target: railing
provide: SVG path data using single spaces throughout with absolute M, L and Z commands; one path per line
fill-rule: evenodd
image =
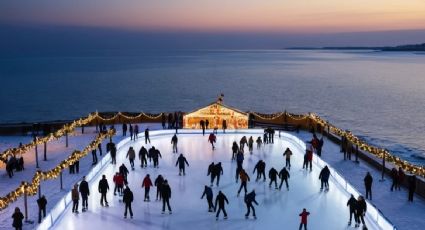
M 71 192 L 68 192 L 45 217 L 42 222 L 42 223 L 37 226 L 37 230 L 43 230 L 50 229 L 59 220 L 66 209 L 71 203 Z M 347 195 L 352 194 L 355 196 L 359 196 L 361 194 L 334 169 L 319 157 L 315 155 L 313 163 L 318 167 L 322 168 L 327 165 L 335 182 L 339 186 L 345 191 Z M 373 222 L 380 228 L 384 230 L 396 230 L 397 228 L 383 215 L 381 211 L 372 204 L 367 201 L 366 202 L 368 206 L 366 217 Z M 110 164 L 111 158 L 109 152 L 108 152 L 97 165 L 90 170 L 85 179 L 90 183 L 103 170 L 105 166 Z M 297 137 L 285 132 L 281 132 L 279 136 L 288 140 L 297 145 L 298 148 L 304 153 L 306 149 L 306 144 Z M 238 129 L 240 130 L 229 130 L 225 133 L 246 134 L 264 134 L 263 130 Z M 160 130 L 158 131 L 151 131 L 151 137 L 160 136 L 167 136 L 175 133 L 175 130 Z M 184 130 L 178 130 L 179 134 L 199 134 L 203 132 L 199 130 L 182 129 Z M 117 144 L 117 153 L 120 148 L 130 142 L 130 138 L 125 138 Z M 144 133 L 140 133 L 138 137 L 144 137 Z M 208 133 L 213 131 L 212 129 L 205 131 Z

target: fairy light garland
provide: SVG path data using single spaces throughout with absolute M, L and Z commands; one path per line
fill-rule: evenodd
M 76 150 L 72 152 L 70 156 L 66 159 L 61 162 L 55 167 L 47 171 L 42 171 L 40 170 L 35 173 L 32 179 L 31 183 L 24 182 L 17 188 L 9 193 L 5 196 L 0 198 L 0 210 L 4 209 L 13 202 L 25 194 L 32 196 L 36 195 L 38 191 L 41 181 L 54 179 L 58 177 L 62 171 L 75 163 L 88 154 L 93 150 L 97 148 L 98 144 L 102 142 L 105 138 L 110 138 L 115 135 L 116 131 L 112 129 L 107 132 L 99 134 L 94 141 L 93 141 L 81 151 Z

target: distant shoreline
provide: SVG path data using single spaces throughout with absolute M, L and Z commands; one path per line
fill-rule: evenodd
M 408 45 L 395 46 L 391 47 L 392 46 L 378 47 L 357 47 L 353 46 L 335 47 L 293 47 L 287 48 L 285 49 L 292 50 L 370 50 L 379 51 L 400 52 L 416 52 L 420 51 L 425 52 L 425 43 L 422 44 Z

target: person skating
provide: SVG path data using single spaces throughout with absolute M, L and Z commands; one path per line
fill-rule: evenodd
M 205 134 L 205 124 L 204 120 L 201 120 L 200 123 L 200 128 L 201 126 L 203 137 Z
M 306 170 L 307 168 L 307 163 L 309 166 L 311 172 L 312 170 L 312 166 L 313 152 L 313 148 L 312 150 L 311 145 L 306 154 L 307 159 Z
M 273 128 L 269 128 L 269 142 L 273 144 L 274 142 L 274 138 L 275 130 Z
M 244 188 L 245 195 L 247 192 L 247 182 L 250 181 L 249 175 L 248 175 L 244 169 L 241 169 L 239 177 L 240 175 L 241 184 L 237 194 L 238 197 L 240 193 L 241 189 Z
M 220 161 L 219 163 L 215 164 L 212 171 L 213 174 L 212 185 L 214 181 L 214 178 L 217 178 L 216 185 L 218 188 L 220 180 L 220 176 L 223 175 L 223 169 Z
M 263 175 L 263 181 L 266 181 L 265 170 L 266 164 L 263 160 L 259 160 L 255 166 L 253 171 L 253 175 L 257 170 L 257 174 L 256 181 L 260 180 Z
M 126 136 L 127 128 L 127 124 L 125 123 L 123 123 L 122 128 L 123 136 Z
M 286 162 L 286 166 L 288 169 L 289 170 L 290 170 L 291 164 L 291 160 L 292 152 L 289 148 L 288 146 L 283 154 L 284 158 L 285 156 Z
M 255 199 L 256 193 L 255 195 L 255 190 L 254 190 L 246 195 L 245 194 L 244 201 L 245 202 L 247 209 L 247 213 L 245 214 L 245 218 L 248 218 L 250 213 L 251 208 L 253 212 L 253 216 L 255 220 L 256 218 L 255 209 L 252 203 L 256 203 L 254 204 L 258 205 L 257 201 Z
M 136 123 L 134 126 L 134 135 L 133 140 L 136 141 L 134 140 L 138 139 L 139 127 Z
M 247 143 L 248 143 L 247 140 L 246 136 L 243 136 L 240 141 L 240 145 L 239 143 L 240 149 L 242 151 L 244 151 L 244 148 Z
M 98 158 L 97 159 L 96 149 L 93 149 L 92 152 L 92 161 L 93 159 L 92 165 L 93 165 L 97 164 Z
M 242 151 L 239 150 L 236 156 L 237 166 L 238 167 L 242 168 L 243 163 L 244 159 L 244 155 Z
M 165 212 L 165 206 L 167 205 L 169 213 L 170 214 L 172 214 L 172 212 L 169 201 L 171 198 L 171 189 L 169 185 L 167 180 L 164 180 L 164 182 L 162 186 L 161 187 L 161 193 L 163 204 L 162 210 L 162 214 L 166 213 Z
M 131 146 L 128 151 L 126 157 L 127 158 L 129 159 L 132 170 L 134 170 L 134 164 L 135 156 L 135 152 L 132 146 Z
M 166 129 L 166 117 L 165 113 L 163 113 L 161 114 L 162 128 L 165 129 Z
M 251 155 L 253 152 L 253 145 L 254 141 L 252 136 L 251 135 L 248 141 L 248 148 Z
M 211 186 L 212 188 L 214 180 L 215 176 L 214 173 L 214 168 L 215 166 L 213 161 L 209 166 L 208 168 L 207 175 L 208 176 L 210 176 Z
M 360 220 L 362 224 L 364 224 L 363 225 L 365 229 L 365 224 L 364 217 L 366 213 L 367 209 L 367 205 L 363 197 L 361 196 L 359 196 L 357 202 L 356 210 L 357 218 L 357 222 L 355 227 L 359 227 L 360 225 Z
M 37 203 L 39 210 L 39 214 L 38 223 L 41 223 L 41 219 L 44 218 L 45 218 L 46 214 L 46 209 L 47 201 L 44 195 L 41 198 L 37 199 Z
M 211 144 L 212 148 L 213 151 L 215 148 L 214 144 L 216 141 L 216 135 L 215 137 L 214 133 L 210 133 L 208 140 Z
M 189 165 L 189 164 L 186 159 L 183 155 L 184 154 L 180 154 L 180 155 L 177 160 L 176 163 L 176 167 L 178 164 L 179 168 L 179 174 L 180 176 L 183 172 L 183 175 L 185 175 L 185 163 L 188 167 Z
M 89 186 L 85 176 L 84 175 L 82 181 L 79 186 L 79 191 L 81 195 L 82 201 L 82 211 L 85 212 L 88 208 L 88 197 L 90 194 Z
M 149 135 L 149 128 L 146 128 L 145 131 L 145 143 L 146 145 L 149 141 L 149 145 L 151 143 Z
M 227 121 L 224 119 L 223 118 L 222 125 L 223 132 L 224 134 L 227 128 Z
M 368 199 L 372 200 L 372 187 L 373 179 L 370 173 L 371 172 L 367 172 L 366 177 L 365 175 L 364 181 L 366 192 L 366 199 Z
M 116 156 L 117 150 L 115 145 L 116 144 L 112 142 L 112 140 L 110 140 L 110 141 L 107 145 L 106 147 L 108 152 L 109 151 L 110 151 L 111 159 L 111 164 L 116 164 Z
M 391 189 L 389 190 L 393 191 L 393 189 L 398 187 L 398 172 L 396 168 L 394 168 L 391 170 L 391 174 L 392 182 Z
M 133 193 L 128 186 L 127 184 L 125 190 L 124 188 L 123 202 L 125 205 L 124 219 L 125 218 L 127 218 L 127 210 L 129 210 L 130 216 L 130 218 L 133 218 L 133 213 L 132 209 L 131 204 L 133 201 Z
M 154 149 L 154 151 L 152 153 L 152 158 L 154 165 L 154 167 L 158 168 L 159 166 L 159 158 L 162 158 L 162 156 L 159 150 L 158 149 Z
M 142 188 L 145 188 L 145 192 L 144 199 L 145 202 L 149 202 L 150 200 L 149 193 L 151 185 L 152 187 L 152 182 L 150 178 L 150 176 L 148 173 L 143 180 L 142 184 Z
M 129 125 L 129 132 L 131 140 L 133 140 L 133 127 L 130 123 Z
M 115 185 L 114 190 L 114 196 L 116 196 L 116 192 L 118 191 L 118 193 L 121 197 L 123 194 L 124 178 L 119 172 L 116 172 L 116 173 L 113 178 L 113 181 Z
M 357 205 L 357 201 L 353 195 L 352 194 L 349 200 L 348 199 L 347 205 L 349 208 L 350 215 L 349 219 L 348 226 L 351 226 L 351 223 L 353 215 L 354 215 L 354 218 L 356 222 L 356 227 L 357 225 L 357 220 L 356 213 Z
M 262 140 L 260 136 L 259 136 L 256 141 L 257 147 L 257 149 L 260 149 L 263 141 Z
M 154 184 L 157 188 L 156 198 L 157 202 L 159 200 L 161 200 L 161 187 L 164 181 L 164 179 L 162 175 L 157 175 L 159 176 L 155 179 Z
M 269 171 L 269 177 L 270 181 L 269 185 L 270 189 L 273 182 L 275 183 L 275 189 L 278 189 L 277 182 L 277 178 L 278 174 L 277 170 L 272 167 Z
M 176 134 L 174 134 L 171 140 L 172 147 L 173 149 L 173 153 L 177 153 L 178 152 L 177 143 L 178 143 L 178 139 Z
M 156 150 L 154 146 L 152 146 L 148 151 L 148 155 L 147 156 L 149 160 L 150 164 L 152 162 L 152 158 L 155 153 Z
M 329 189 L 329 187 L 328 180 L 330 175 L 330 171 L 328 167 L 329 166 L 325 166 L 321 171 L 319 175 L 319 179 L 321 180 L 321 188 L 320 188 L 322 191 L 324 185 L 327 190 Z
M 12 216 L 13 221 L 12 225 L 15 229 L 16 230 L 22 230 L 23 223 L 22 222 L 24 218 L 24 216 L 18 207 L 16 207 L 14 212 Z
M 209 120 L 207 118 L 205 122 L 206 129 L 209 129 Z
M 79 203 L 79 197 L 78 184 L 75 184 L 72 190 L 71 195 L 73 203 L 72 211 L 73 213 L 77 213 L 77 214 L 79 213 L 78 209 Z
M 104 206 L 104 202 L 105 202 L 105 206 L 109 206 L 106 196 L 107 192 L 109 189 L 109 185 L 105 175 L 103 175 L 101 180 L 99 181 L 98 190 L 100 194 L 101 192 L 101 198 L 100 202 L 101 206 Z
M 123 162 L 122 164 L 119 168 L 119 172 L 123 177 L 125 182 L 127 182 L 127 175 L 129 174 L 129 170 L 127 168 L 124 164 Z
M 232 145 L 232 160 L 236 160 L 236 155 L 238 151 L 239 148 L 235 140 Z
M 139 151 L 139 158 L 141 162 L 141 167 L 144 168 L 142 167 L 147 167 L 147 158 L 148 152 L 147 150 L 143 145 Z
M 217 212 L 216 215 L 216 220 L 218 220 L 220 212 L 223 211 L 224 215 L 224 219 L 226 219 L 228 218 L 227 213 L 225 209 L 225 203 L 228 204 L 229 204 L 229 202 L 227 198 L 222 192 L 223 191 L 219 191 L 218 195 L 216 197 L 214 209 L 214 211 L 218 211 Z M 218 206 L 218 210 L 217 210 L 217 206 Z
M 287 169 L 286 171 L 286 167 L 282 167 L 284 168 L 279 172 L 279 178 L 281 179 L 279 187 L 279 190 L 281 190 L 283 183 L 284 180 L 286 185 L 287 189 L 288 190 L 289 190 L 288 179 L 290 178 L 290 174 L 289 173 Z
M 304 230 L 307 230 L 307 219 L 310 214 L 309 211 L 308 213 L 304 207 L 303 212 L 298 215 L 301 217 L 301 222 L 299 228 L 299 230 L 301 230 L 304 225 Z
M 317 154 L 320 158 L 321 157 L 322 149 L 324 144 L 323 137 L 321 137 L 318 142 L 317 150 Z
M 201 197 L 202 200 L 205 195 L 208 203 L 208 212 L 213 212 L 214 207 L 213 202 L 213 192 L 211 188 L 212 187 L 210 187 L 206 185 L 205 186 L 204 191 Z
M 409 202 L 413 202 L 414 193 L 416 188 L 416 176 L 414 175 L 410 175 L 408 178 L 408 200 Z

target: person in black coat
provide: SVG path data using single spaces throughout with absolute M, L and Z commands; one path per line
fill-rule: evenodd
M 364 179 L 364 182 L 366 190 L 366 199 L 368 199 L 372 200 L 372 187 L 373 179 L 370 173 L 371 172 L 367 172 L 367 173 Z
M 201 126 L 203 137 L 205 134 L 205 124 L 204 120 L 201 120 L 200 123 L 200 128 Z
M 176 163 L 176 167 L 178 164 L 179 168 L 179 174 L 180 176 L 183 172 L 183 175 L 185 175 L 185 163 L 188 167 L 189 165 L 186 159 L 183 155 L 184 154 L 180 154 L 180 155 L 177 160 Z
M 116 157 L 117 151 L 115 143 L 111 142 L 109 143 L 108 143 L 110 147 L 110 149 L 106 151 L 110 151 L 111 158 L 111 160 L 112 158 L 111 163 L 115 165 L 116 163 Z
M 92 157 L 93 161 L 92 165 L 93 165 L 97 164 L 98 158 L 97 159 L 96 149 L 93 149 L 92 152 Z
M 75 167 L 75 170 L 78 175 L 79 171 L 79 160 L 78 160 L 74 163 Z
M 205 122 L 206 129 L 210 128 L 209 127 L 209 122 L 208 118 Z
M 408 200 L 409 202 L 413 202 L 414 193 L 416 188 L 416 176 L 414 175 L 412 175 L 408 177 Z
M 22 230 L 23 223 L 22 222 L 24 218 L 24 216 L 18 207 L 16 207 L 15 210 L 14 214 L 12 216 L 13 221 L 12 225 L 15 229 L 16 230 Z
M 239 149 L 238 145 L 237 144 L 235 140 L 232 145 L 232 160 L 236 160 L 236 155 Z
M 254 204 L 258 205 L 257 200 L 256 202 L 255 197 L 256 195 L 254 189 L 253 191 L 247 194 L 244 199 L 245 202 L 247 207 L 247 213 L 245 215 L 246 218 L 248 218 L 250 213 L 251 208 L 253 212 L 253 217 L 256 219 L 255 209 L 252 203 L 256 203 Z
M 151 143 L 149 136 L 149 128 L 146 128 L 145 131 L 145 144 L 149 143 L 147 142 Z
M 214 211 L 217 211 L 216 216 L 216 220 L 218 220 L 219 215 L 222 210 L 224 214 L 224 219 L 226 219 L 228 218 L 227 215 L 225 208 L 225 203 L 229 204 L 229 202 L 227 198 L 222 192 L 223 191 L 219 191 L 219 192 L 216 198 L 215 204 Z M 218 211 L 217 208 L 217 204 L 218 206 Z
M 171 142 L 173 149 L 173 153 L 177 153 L 178 151 L 177 145 L 178 143 L 178 138 L 176 134 L 174 134 L 171 140 Z
M 131 140 L 133 140 L 133 127 L 130 123 L 129 125 L 129 132 Z
M 162 158 L 162 156 L 159 150 L 157 149 L 154 150 L 156 151 L 153 151 L 152 159 L 154 164 L 154 167 L 158 168 L 159 166 L 159 158 Z
M 352 194 L 351 196 L 347 203 L 347 206 L 349 206 L 350 217 L 349 219 L 348 226 L 352 225 L 351 224 L 353 214 L 354 216 L 355 222 L 357 223 L 356 211 L 357 207 L 357 201 Z
M 122 128 L 123 136 L 126 136 L 127 128 L 127 124 L 123 123 Z
M 161 118 L 162 124 L 162 128 L 165 129 L 166 129 L 166 117 L 165 113 L 162 113 Z
M 79 191 L 81 195 L 82 199 L 82 211 L 85 212 L 87 210 L 88 206 L 88 197 L 90 194 L 89 186 L 87 180 L 86 182 L 86 177 L 84 176 L 81 183 L 80 183 L 79 187 Z
M 148 152 L 147 150 L 143 145 L 139 151 L 139 158 L 141 161 L 141 167 L 144 168 L 142 167 L 147 167 L 147 158 Z
M 270 181 L 269 186 L 270 188 L 273 182 L 275 183 L 275 189 L 278 189 L 277 182 L 277 178 L 278 174 L 277 170 L 272 167 L 269 171 L 269 177 Z
M 214 172 L 214 170 L 215 165 L 213 161 L 208 167 L 207 176 L 210 176 L 211 186 L 213 185 L 214 180 L 215 176 L 213 170 Z
M 223 119 L 222 124 L 223 133 L 225 133 L 225 131 L 227 128 L 227 121 Z
M 39 210 L 39 216 L 38 223 L 41 223 L 41 219 L 45 217 L 46 215 L 46 209 L 47 201 L 44 195 L 42 197 L 37 200 L 37 202 Z
M 157 175 L 159 176 L 155 179 L 154 184 L 157 188 L 156 200 L 161 200 L 161 187 L 164 181 L 164 179 L 162 175 Z
M 69 166 L 69 174 L 75 174 L 75 163 L 70 165 Z
M 263 160 L 259 160 L 254 168 L 253 172 L 254 174 L 256 170 L 257 172 L 257 176 L 256 181 L 260 180 L 263 175 L 263 179 L 264 181 L 266 180 L 265 171 L 266 164 L 265 163 Z
M 389 190 L 393 191 L 393 189 L 398 187 L 398 178 L 399 178 L 398 174 L 398 170 L 395 168 L 394 167 L 391 171 L 391 175 L 392 181 L 391 189 Z
M 360 220 L 362 223 L 364 227 L 365 225 L 364 217 L 367 210 L 367 205 L 363 197 L 361 196 L 359 196 L 357 203 L 356 211 L 357 217 L 357 222 L 355 227 L 359 227 L 360 225 Z
M 284 181 L 285 181 L 287 189 L 288 190 L 289 190 L 288 179 L 290 178 L 290 174 L 289 173 L 286 169 L 286 167 L 284 167 L 279 173 L 279 177 L 281 180 L 279 188 L 279 190 L 281 190 L 283 182 Z
M 220 162 L 216 164 L 215 163 L 213 170 L 213 174 L 212 185 L 214 181 L 215 176 L 217 178 L 216 185 L 218 188 L 220 180 L 220 176 L 223 175 L 223 169 L 221 165 L 221 162 Z
M 321 188 L 320 188 L 322 191 L 323 187 L 324 185 L 326 189 L 329 189 L 329 185 L 328 182 L 330 174 L 330 170 L 329 170 L 328 166 L 325 166 L 321 171 L 319 175 L 319 179 L 321 180 Z
M 165 212 L 165 206 L 167 205 L 169 213 L 172 214 L 172 211 L 170 205 L 169 200 L 171 197 L 171 189 L 169 185 L 167 180 L 164 180 L 164 182 L 161 187 L 161 194 L 163 202 L 162 213 L 163 215 Z
M 320 158 L 322 151 L 322 149 L 324 144 L 323 137 L 321 137 L 318 142 L 318 145 L 316 151 L 317 149 L 317 154 Z
M 202 200 L 205 195 L 208 203 L 208 212 L 213 212 L 214 207 L 213 203 L 212 199 L 213 201 L 213 192 L 211 188 L 206 185 L 205 186 L 204 191 L 201 197 Z
M 102 147 L 100 142 L 98 145 L 98 148 L 100 156 L 102 156 Z
M 8 161 L 6 165 L 6 170 L 8 174 L 9 178 L 12 178 L 14 174 L 13 171 L 16 167 L 17 161 L 15 157 L 16 156 L 11 156 Z
M 127 182 L 127 175 L 129 174 L 129 170 L 127 168 L 124 164 L 124 162 L 119 168 L 119 172 L 122 176 L 123 175 L 125 182 Z
M 108 206 L 109 206 L 106 198 L 106 194 L 109 189 L 109 185 L 105 175 L 103 175 L 101 181 L 100 179 L 98 189 L 100 194 L 101 192 L 101 198 L 100 202 L 102 206 L 104 206 L 104 202 L 102 201 L 105 201 L 105 205 Z
M 132 209 L 131 204 L 133 201 L 133 194 L 129 187 L 127 185 L 123 193 L 123 202 L 125 205 L 124 219 L 125 218 L 127 218 L 127 210 L 129 210 L 130 216 L 130 218 L 133 218 L 133 213 Z

